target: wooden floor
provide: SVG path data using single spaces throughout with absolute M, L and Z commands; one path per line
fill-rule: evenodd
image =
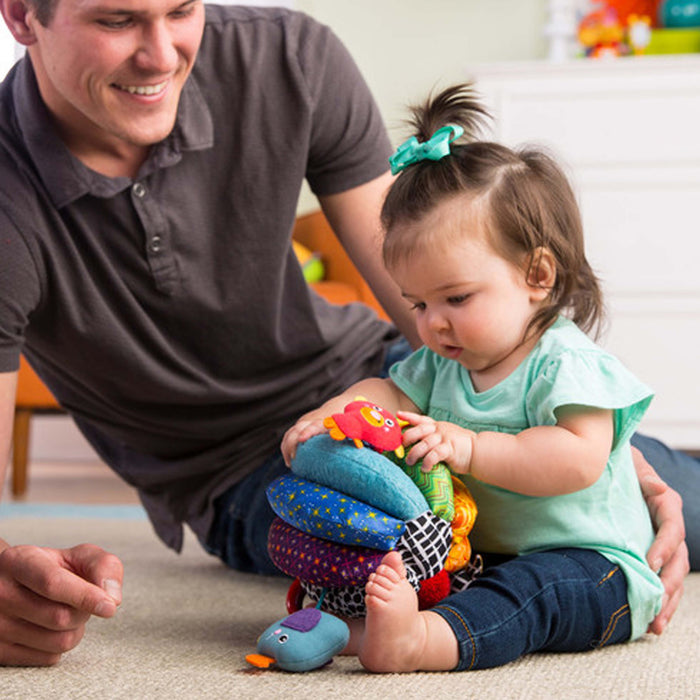
M 28 478 L 28 490 L 26 496 L 17 502 L 36 503 L 124 504 L 138 504 L 139 500 L 135 490 L 120 479 L 105 465 L 99 461 L 81 461 L 79 462 L 32 462 L 29 467 Z M 2 492 L 2 502 L 12 502 L 9 480 Z

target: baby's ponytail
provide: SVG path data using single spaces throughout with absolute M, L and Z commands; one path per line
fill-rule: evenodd
M 532 321 L 534 326 L 544 330 L 560 313 L 566 312 L 585 331 L 598 329 L 603 316 L 602 296 L 597 279 L 585 256 L 581 218 L 575 196 L 565 175 L 554 159 L 539 148 L 511 149 L 497 143 L 479 140 L 490 116 L 471 84 L 461 84 L 444 90 L 421 105 L 412 108 L 408 122 L 414 135 L 401 146 L 390 160 L 393 172 L 400 173 L 387 194 L 380 217 L 385 233 L 383 252 L 385 264 L 389 268 L 424 245 L 434 245 L 439 243 L 415 225 L 444 200 L 459 195 L 466 196 L 465 207 L 478 199 L 484 211 L 484 225 L 491 244 L 507 259 L 518 266 L 524 259 L 535 260 L 537 249 L 542 247 L 551 251 L 556 261 L 557 276 L 547 304 Z

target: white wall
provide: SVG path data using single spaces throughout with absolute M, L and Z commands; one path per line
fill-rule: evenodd
M 467 78 L 470 65 L 486 62 L 539 59 L 546 56 L 547 48 L 544 31 L 547 18 L 548 0 L 424 0 L 413 2 L 409 0 L 296 0 L 295 6 L 331 27 L 349 49 L 368 83 L 379 105 L 394 143 L 398 143 L 405 138 L 403 125 L 407 105 L 423 99 L 432 90 Z M 317 206 L 314 197 L 305 188 L 300 203 L 300 211 L 307 211 Z

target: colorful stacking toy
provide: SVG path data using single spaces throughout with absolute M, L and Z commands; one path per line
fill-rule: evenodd
M 418 593 L 421 608 L 429 608 L 445 596 L 468 583 L 471 551 L 467 537 L 476 517 L 476 507 L 467 489 L 440 463 L 428 473 L 405 463 L 401 437 L 401 423 L 389 412 L 360 398 L 347 405 L 344 413 L 331 416 L 324 422 L 330 434 L 318 435 L 299 445 L 289 473 L 278 478 L 267 489 L 268 500 L 277 516 L 268 536 L 268 551 L 277 568 L 295 579 L 286 601 L 290 617 L 273 624 L 259 639 L 258 654 L 246 658 L 256 665 L 270 656 L 270 630 L 279 632 L 290 645 L 290 637 L 282 625 L 301 609 L 305 597 L 315 604 L 316 616 L 329 614 L 347 618 L 364 617 L 364 584 L 389 550 L 400 551 L 409 580 Z M 337 627 L 334 639 L 320 642 L 326 653 L 319 653 L 313 630 L 297 637 L 299 646 L 314 646 L 313 652 L 296 654 L 311 660 L 288 664 L 279 656 L 271 655 L 278 667 L 291 671 L 310 670 L 328 662 L 337 651 L 327 652 L 341 644 L 342 634 Z

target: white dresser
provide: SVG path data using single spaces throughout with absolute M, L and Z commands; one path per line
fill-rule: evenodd
M 574 184 L 582 208 L 589 260 L 603 281 L 609 325 L 601 343 L 617 354 L 636 374 L 654 388 L 657 395 L 641 429 L 679 448 L 700 449 L 700 55 L 602 60 L 580 60 L 557 64 L 538 62 L 473 66 L 466 69 L 495 115 L 495 138 L 511 146 L 531 141 L 548 146 L 564 164 Z

